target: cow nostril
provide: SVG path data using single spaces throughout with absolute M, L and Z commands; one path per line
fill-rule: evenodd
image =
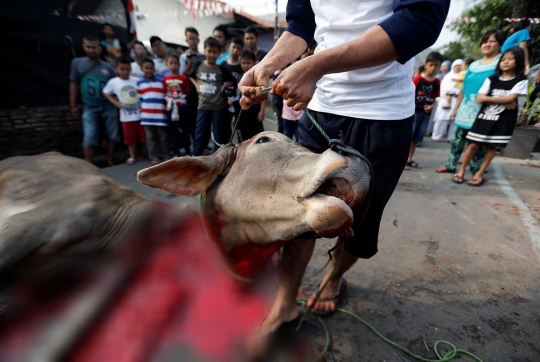
M 271 142 L 271 139 L 267 137 L 262 137 L 260 138 L 254 143 L 259 144 L 270 142 Z

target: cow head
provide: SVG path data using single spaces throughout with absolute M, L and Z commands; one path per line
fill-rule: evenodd
M 146 185 L 176 194 L 191 196 L 201 194 L 201 207 L 208 229 L 222 251 L 241 276 L 248 277 L 255 273 L 253 262 L 245 264 L 246 259 L 262 261 L 285 242 L 308 232 L 316 232 L 319 236 L 332 237 L 348 231 L 353 221 L 353 210 L 359 208 L 367 194 L 371 178 L 369 165 L 360 158 L 342 156 L 331 150 L 316 154 L 293 142 L 284 135 L 274 132 L 263 132 L 237 146 L 228 143 L 211 156 L 177 158 L 139 172 L 137 176 L 139 181 Z

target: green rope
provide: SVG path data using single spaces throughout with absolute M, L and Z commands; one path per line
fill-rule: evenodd
M 309 112 L 306 107 L 306 109 L 303 111 L 312 122 L 313 124 L 321 133 L 327 140 L 330 144 L 331 140 L 331 139 L 322 128 Z

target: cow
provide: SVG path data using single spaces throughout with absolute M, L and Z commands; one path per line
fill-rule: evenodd
M 372 177 L 369 165 L 363 158 L 342 155 L 330 149 L 321 154 L 314 153 L 276 132 L 263 132 L 238 145 L 226 144 L 211 156 L 177 158 L 140 171 L 136 176 L 142 184 L 180 195 L 201 195 L 201 210 L 207 237 L 225 263 L 226 270 L 240 282 L 249 282 L 255 280 L 273 254 L 288 241 L 309 233 L 327 237 L 350 235 L 354 212 L 362 213 Z M 53 153 L 14 157 L 0 162 L 0 279 L 6 281 L 25 274 L 43 275 L 64 270 L 69 265 L 93 264 L 94 257 L 114 252 L 127 239 L 133 238 L 156 219 L 156 205 L 130 189 L 119 184 L 94 166 L 82 160 Z M 157 212 L 160 223 L 181 222 L 180 212 L 171 207 L 165 212 Z M 286 259 L 285 250 L 282 259 Z

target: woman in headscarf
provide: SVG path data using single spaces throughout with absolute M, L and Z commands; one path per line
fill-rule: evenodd
M 435 77 L 441 80 L 443 79 L 445 75 L 449 73 L 451 63 L 449 60 L 445 60 L 447 61 L 442 62 L 439 72 Z M 431 112 L 431 114 L 425 136 L 431 136 L 434 129 L 434 119 L 435 112 Z M 437 109 L 438 105 L 438 99 L 437 99 L 434 105 L 434 109 Z
M 438 101 L 438 105 L 434 117 L 434 128 L 432 137 L 432 141 L 436 142 L 440 141 L 449 125 L 447 140 L 450 142 L 453 134 L 453 122 L 450 122 L 450 114 L 455 104 L 460 91 L 456 86 L 456 81 L 457 83 L 463 62 L 463 59 L 457 59 L 452 64 L 450 72 L 444 77 L 441 83 L 440 93 L 440 97 Z

